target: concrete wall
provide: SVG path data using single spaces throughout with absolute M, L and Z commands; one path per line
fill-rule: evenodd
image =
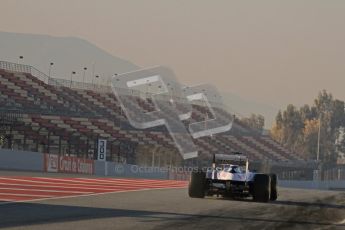
M 284 187 L 294 188 L 311 189 L 330 190 L 345 190 L 345 180 L 322 181 L 316 181 L 318 180 L 310 181 L 303 181 L 285 180 L 281 180 L 279 181 L 278 182 L 279 186 Z
M 169 179 L 169 173 L 163 169 L 147 167 L 141 167 L 136 165 L 118 164 L 111 162 L 94 161 L 94 174 L 98 176 L 128 177 L 133 178 L 163 179 Z M 32 171 L 44 171 L 44 154 L 35 152 L 22 151 L 16 150 L 0 149 L 0 170 L 9 170 Z M 279 180 L 277 185 L 284 187 L 310 189 L 318 189 L 325 190 L 332 189 L 345 190 L 345 180 L 320 181 L 316 180 L 312 181 L 313 180 Z
M 123 164 L 119 164 L 112 162 L 95 161 L 95 175 L 102 176 L 110 176 L 123 177 L 138 178 L 161 179 L 169 179 L 169 174 L 166 170 L 157 168 L 147 167 L 143 167 L 135 165 Z
M 126 177 L 137 178 L 160 179 L 169 179 L 169 174 L 167 171 L 163 171 L 158 168 L 145 167 L 140 167 L 136 165 L 121 164 L 117 164 L 113 162 L 94 161 L 94 174 L 98 176 L 103 176 Z M 44 154 L 35 152 L 23 151 L 16 150 L 0 149 L 0 170 L 8 170 L 31 171 L 44 171 Z
M 42 153 L 23 151 L 16 150 L 0 149 L 0 169 L 3 170 L 11 170 L 32 171 L 43 171 L 44 163 L 44 158 Z

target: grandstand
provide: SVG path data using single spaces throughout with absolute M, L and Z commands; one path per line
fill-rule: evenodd
M 152 163 L 152 151 L 156 151 L 161 158 L 156 162 L 157 166 L 182 165 L 182 160 L 169 134 L 164 127 L 153 128 L 146 130 L 139 130 L 132 127 L 128 122 L 117 100 L 109 86 L 77 82 L 51 78 L 31 66 L 17 64 L 1 61 L 0 66 L 0 106 L 1 122 L 0 133 L 5 138 L 2 142 L 2 148 L 16 149 L 64 155 L 75 156 L 83 158 L 94 159 L 97 142 L 99 138 L 108 139 L 107 152 L 107 161 L 123 162 L 147 165 Z M 278 164 L 305 161 L 297 154 L 293 153 L 281 146 L 269 137 L 244 126 L 239 120 L 235 118 L 233 128 L 228 132 L 212 136 L 195 139 L 195 143 L 198 147 L 201 159 L 208 160 L 213 152 L 224 152 L 237 151 L 245 153 L 252 162 L 269 162 Z M 191 118 L 183 123 L 187 123 L 203 120 L 207 111 L 206 107 L 194 104 Z M 137 96 L 136 101 L 147 110 L 152 110 L 150 103 Z M 227 112 L 222 110 L 222 116 L 232 116 Z

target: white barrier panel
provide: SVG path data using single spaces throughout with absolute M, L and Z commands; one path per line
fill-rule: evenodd
M 296 180 L 279 180 L 277 184 L 281 187 L 295 188 L 308 189 L 330 190 L 345 190 L 345 180 L 341 180 L 323 181 L 317 181 L 319 180 L 310 181 L 300 180 L 302 181 Z

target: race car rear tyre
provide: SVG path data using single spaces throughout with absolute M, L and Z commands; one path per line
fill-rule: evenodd
M 193 198 L 204 198 L 205 196 L 205 190 L 206 178 L 206 174 L 205 172 L 201 172 L 197 171 L 199 172 L 192 172 L 191 177 L 189 184 L 188 191 L 189 196 Z
M 254 201 L 263 202 L 268 202 L 270 199 L 270 193 L 271 183 L 270 176 L 266 174 L 256 174 L 254 178 L 253 191 L 253 197 Z
M 270 196 L 270 200 L 273 201 L 277 200 L 278 196 L 277 185 L 277 175 L 275 174 L 270 174 L 271 182 Z

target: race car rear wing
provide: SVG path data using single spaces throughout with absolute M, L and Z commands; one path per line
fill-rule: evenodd
M 244 162 L 248 160 L 248 158 L 246 156 L 237 154 L 214 154 L 214 160 L 215 162 L 220 161 L 239 161 Z
M 248 159 L 249 158 L 245 156 L 238 153 L 234 153 L 236 154 L 214 154 L 213 157 L 213 163 L 212 165 L 214 169 L 217 163 L 218 164 L 233 164 L 241 166 L 245 166 L 246 172 L 248 172 L 249 164 Z

